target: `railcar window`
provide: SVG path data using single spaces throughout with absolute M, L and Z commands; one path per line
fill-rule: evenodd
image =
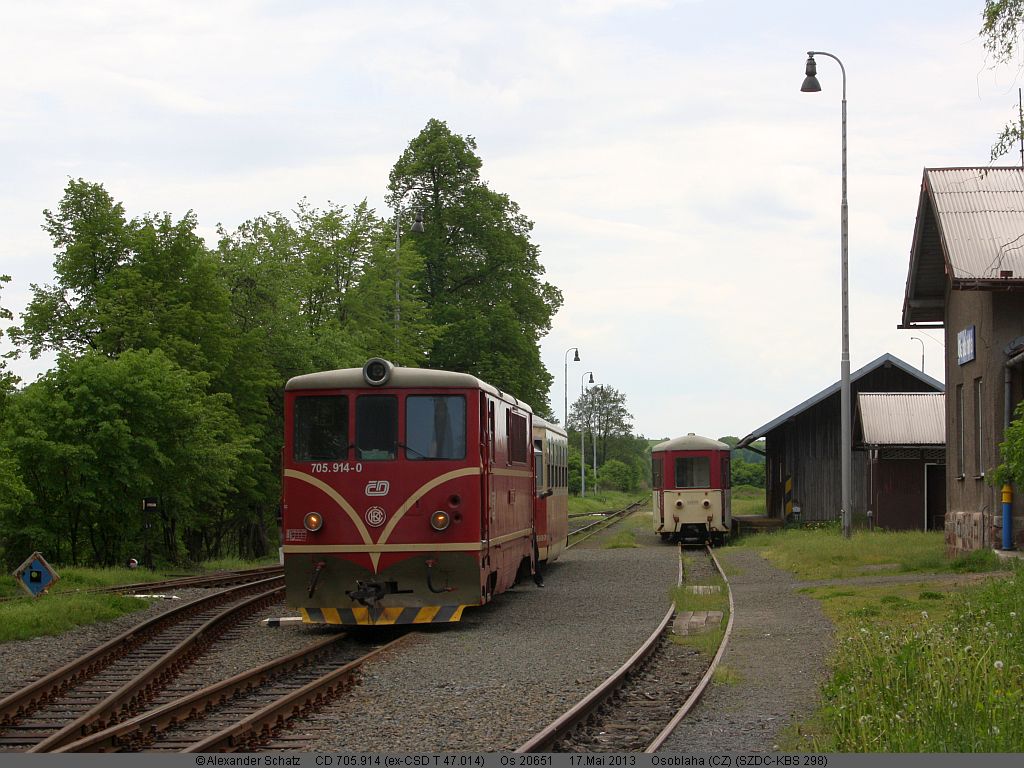
M 356 399 L 356 446 L 357 458 L 365 460 L 395 460 L 397 449 L 397 420 L 398 415 L 397 396 L 375 395 L 373 396 L 361 396 Z
M 302 396 L 296 398 L 294 402 L 293 435 L 293 460 L 299 462 L 336 460 L 345 458 L 348 448 L 348 398 L 344 396 Z
M 406 397 L 406 458 L 411 460 L 434 459 L 464 459 L 466 455 L 466 402 L 463 396 L 417 396 Z
M 710 488 L 710 461 L 708 457 L 681 457 L 675 459 L 675 488 Z
M 663 488 L 663 454 L 657 454 L 652 459 L 652 487 L 658 489 Z

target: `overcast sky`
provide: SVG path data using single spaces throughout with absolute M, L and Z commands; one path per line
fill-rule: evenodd
M 927 374 L 943 380 L 942 335 L 898 330 L 923 167 L 985 165 L 995 135 L 1017 111 L 1017 69 L 989 70 L 978 33 L 983 0 L 812 2 L 626 0 L 479 2 L 249 2 L 245 0 L 151 3 L 98 1 L 0 2 L 0 272 L 12 275 L 0 302 L 18 314 L 30 298 L 29 284 L 52 281 L 53 248 L 42 229 L 42 209 L 55 207 L 70 176 L 102 183 L 132 217 L 166 210 L 178 218 L 193 209 L 211 246 L 218 222 L 230 228 L 270 210 L 291 211 L 304 195 L 315 205 L 367 201 L 383 216 L 388 169 L 431 117 L 446 121 L 453 133 L 476 136 L 484 180 L 519 203 L 534 225 L 548 280 L 564 291 L 565 303 L 540 348 L 554 380 L 550 404 L 562 419 L 565 351 L 578 345 L 583 362 L 569 364 L 567 388 L 571 404 L 586 372 L 624 393 L 637 431 L 649 437 L 746 435 L 840 378 L 840 159 L 842 76 L 834 60 L 817 57 L 821 94 L 800 93 L 807 50 L 829 50 L 846 65 L 848 105 L 851 359 L 854 371 L 887 351 L 919 367 L 923 337 Z M 14 370 L 30 382 L 49 362 L 15 362 Z

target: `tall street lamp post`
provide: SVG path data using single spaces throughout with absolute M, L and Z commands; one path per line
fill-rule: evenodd
M 397 201 L 395 211 L 395 291 L 394 332 L 395 362 L 398 363 L 400 358 L 400 325 L 401 321 L 400 296 L 401 271 L 400 266 L 401 224 L 402 202 L 410 190 L 407 190 Z M 418 210 L 410 231 L 421 234 L 425 231 L 423 221 L 422 211 Z
M 567 376 L 568 356 L 569 352 L 575 352 L 573 362 L 580 362 L 579 349 L 576 347 L 566 350 L 564 357 L 564 376 L 563 380 L 564 388 L 564 417 L 563 426 L 567 428 L 568 422 L 567 386 Z
M 841 511 L 843 535 L 848 539 L 851 534 L 851 481 L 852 467 L 850 369 L 849 345 L 848 282 L 848 212 L 847 189 L 847 111 L 845 67 L 836 55 L 821 51 L 809 51 L 805 71 L 805 78 L 801 88 L 801 92 L 819 92 L 821 88 L 816 77 L 816 64 L 814 56 L 821 55 L 831 58 L 839 64 L 842 74 L 842 159 L 841 236 L 842 329 L 841 382 L 841 481 L 842 502 Z
M 919 341 L 922 349 L 921 354 L 921 370 L 923 374 L 925 367 L 925 346 L 923 341 L 920 337 L 912 336 L 911 335 L 910 339 Z
M 585 470 L 586 466 L 584 449 L 585 449 L 584 437 L 585 433 L 585 423 L 581 413 L 580 425 L 581 439 L 580 459 L 581 467 L 581 497 L 585 497 Z M 581 378 L 581 399 L 585 391 L 585 384 L 584 380 L 589 374 L 589 383 L 594 384 L 593 372 L 591 371 L 583 374 Z

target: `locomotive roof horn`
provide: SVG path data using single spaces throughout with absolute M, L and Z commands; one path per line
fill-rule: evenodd
M 393 371 L 393 365 L 388 361 L 382 358 L 372 358 L 366 362 L 363 368 L 363 377 L 365 382 L 371 386 L 382 386 L 388 382 Z

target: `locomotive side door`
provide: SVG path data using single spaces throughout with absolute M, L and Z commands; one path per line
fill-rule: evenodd
M 482 564 L 490 564 L 490 518 L 493 511 L 495 502 L 492 481 L 496 437 L 495 426 L 495 402 L 486 394 L 481 392 L 481 411 L 480 418 L 482 437 L 482 456 L 481 491 L 480 496 L 481 504 L 480 515 L 481 537 L 484 548 L 481 557 Z

